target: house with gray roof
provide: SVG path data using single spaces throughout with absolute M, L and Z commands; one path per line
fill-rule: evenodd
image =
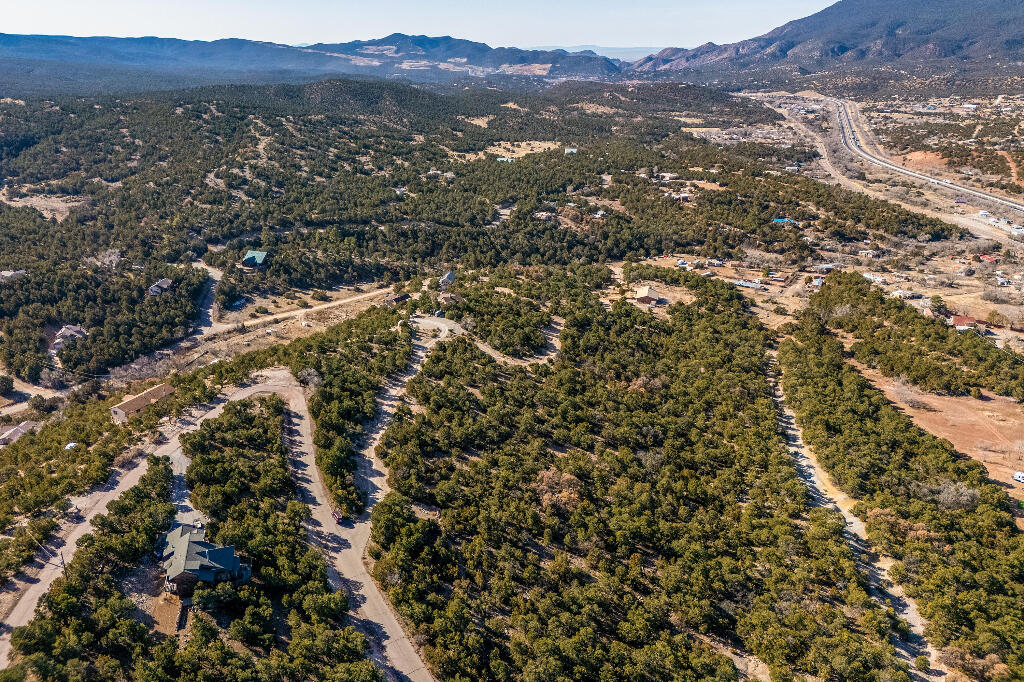
M 165 590 L 183 597 L 190 597 L 197 583 L 202 582 L 211 584 L 228 581 L 239 583 L 247 582 L 251 576 L 251 567 L 239 559 L 232 546 L 217 546 L 205 540 L 206 530 L 203 526 L 184 524 L 174 528 L 165 535 L 160 551 L 160 557 L 165 573 Z

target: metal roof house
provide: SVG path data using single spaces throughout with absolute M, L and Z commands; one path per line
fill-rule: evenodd
M 456 277 L 453 272 L 449 271 L 439 279 L 439 285 L 442 291 L 446 290 L 449 286 L 455 283 Z
M 165 571 L 165 590 L 183 597 L 191 596 L 198 582 L 213 583 L 231 581 L 236 583 L 247 582 L 251 576 L 251 568 L 248 564 L 242 563 L 235 553 L 233 546 L 218 546 L 205 541 L 206 529 L 201 526 L 185 524 L 174 528 L 165 535 L 159 556 Z
M 260 268 L 264 266 L 268 253 L 264 251 L 248 250 L 240 263 L 243 267 L 256 268 Z
M 174 388 L 168 384 L 161 383 L 146 390 L 134 396 L 128 395 L 122 401 L 111 408 L 111 415 L 115 424 L 123 424 L 133 417 L 141 413 L 144 408 L 157 403 L 174 393 Z
M 173 287 L 173 281 L 168 278 L 162 278 L 150 286 L 147 291 L 150 296 L 158 296 Z

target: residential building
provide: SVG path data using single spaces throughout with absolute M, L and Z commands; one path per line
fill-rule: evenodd
M 53 352 L 58 352 L 70 342 L 81 338 L 85 338 L 88 334 L 84 328 L 80 325 L 64 325 L 57 333 L 50 347 Z
M 574 148 L 567 148 L 563 151 L 566 156 L 571 155 L 575 155 L 578 153 L 578 149 Z
M 201 582 L 210 584 L 229 581 L 236 583 L 247 582 L 251 576 L 251 567 L 239 559 L 232 546 L 218 546 L 205 541 L 206 529 L 200 525 L 183 524 L 174 528 L 165 535 L 159 554 L 165 573 L 165 590 L 183 597 L 191 596 L 196 585 Z
M 405 292 L 394 294 L 385 299 L 385 304 L 389 307 L 393 307 L 410 300 L 411 297 L 409 293 Z
M 24 421 L 16 426 L 9 426 L 0 433 L 0 446 L 4 446 L 9 445 L 15 442 L 23 436 L 32 431 L 38 426 L 38 423 L 33 421 Z
M 111 415 L 115 424 L 122 424 L 141 413 L 144 408 L 157 403 L 174 393 L 174 388 L 168 384 L 162 383 L 148 389 L 134 396 L 126 396 L 124 400 L 111 408 Z
M 660 299 L 659 294 L 652 287 L 644 285 L 638 288 L 635 293 L 635 299 L 638 304 L 649 305 L 657 304 Z
M 448 292 L 440 294 L 438 301 L 441 305 L 447 305 L 461 303 L 464 299 L 459 294 Z
M 150 286 L 147 291 L 150 296 L 158 296 L 168 290 L 173 286 L 173 281 L 167 277 L 159 280 Z
M 442 276 L 439 280 L 439 286 L 442 292 L 445 291 L 455 282 L 456 278 L 455 274 L 453 272 L 449 271 Z
M 256 269 L 264 267 L 268 252 L 253 250 L 248 250 L 240 263 L 243 267 Z

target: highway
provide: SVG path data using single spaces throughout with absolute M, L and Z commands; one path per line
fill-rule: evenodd
M 881 158 L 867 151 L 862 145 L 861 137 L 854 126 L 847 103 L 840 100 L 831 100 L 837 109 L 843 144 L 851 152 L 859 156 L 872 164 L 912 178 L 950 189 L 959 193 L 994 203 L 1019 212 L 1024 213 L 1024 203 L 1017 202 L 957 184 L 947 180 L 932 177 L 906 168 Z

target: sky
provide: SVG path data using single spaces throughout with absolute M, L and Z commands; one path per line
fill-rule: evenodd
M 290 44 L 346 41 L 382 37 L 394 32 L 452 36 L 485 42 L 493 46 L 572 45 L 691 47 L 707 42 L 727 43 L 758 35 L 788 21 L 822 10 L 835 0 L 476 0 L 229 0 L 0 0 L 0 32 L 27 34 L 153 36 L 205 40 L 234 37 Z

